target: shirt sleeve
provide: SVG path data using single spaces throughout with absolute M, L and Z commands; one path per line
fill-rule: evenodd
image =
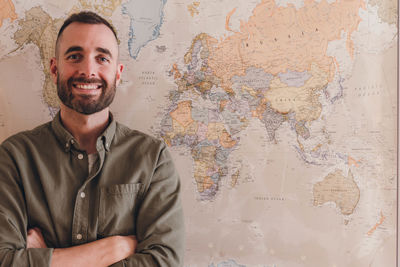
M 45 249 L 34 248 L 26 249 L 27 225 L 27 215 L 23 187 L 19 174 L 15 159 L 2 144 L 0 147 L 0 266 L 26 266 L 37 267 L 50 266 L 50 262 L 53 249 L 49 248 Z
M 143 201 L 139 209 L 137 220 L 137 233 L 138 245 L 135 254 L 121 262 L 112 266 L 126 266 L 131 267 L 154 266 L 183 266 L 184 242 L 184 225 L 182 208 L 180 200 L 180 185 L 179 176 L 175 168 L 170 154 L 164 145 L 162 148 L 148 189 L 144 196 Z

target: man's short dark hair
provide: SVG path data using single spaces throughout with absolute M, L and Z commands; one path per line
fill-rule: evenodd
M 108 21 L 97 14 L 93 12 L 89 11 L 83 11 L 81 12 L 72 14 L 65 20 L 58 33 L 56 42 L 56 46 L 58 46 L 59 39 L 62 33 L 68 25 L 69 25 L 74 22 L 82 23 L 87 24 L 103 24 L 109 28 L 113 33 L 118 43 L 118 38 L 115 30 L 111 24 Z
M 83 12 L 73 14 L 65 20 L 59 31 L 57 38 L 58 41 L 58 39 L 66 27 L 70 24 L 74 22 L 76 22 L 88 24 L 103 24 L 107 26 L 113 33 L 116 39 L 118 40 L 116 32 L 111 24 L 106 20 L 97 14 L 93 12 L 89 11 L 81 11 Z

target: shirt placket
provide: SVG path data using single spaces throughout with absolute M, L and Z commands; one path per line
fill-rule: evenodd
M 76 245 L 88 242 L 87 241 L 88 223 L 89 217 L 88 219 L 89 209 L 88 193 L 86 190 L 86 186 L 87 180 L 83 185 L 78 191 L 75 200 L 74 213 L 72 227 L 72 244 Z M 86 153 L 82 152 L 71 152 L 74 158 L 82 168 L 88 169 L 88 158 Z
M 79 190 L 76 196 L 72 228 L 72 244 L 77 245 L 87 243 L 88 239 L 89 215 L 90 194 L 91 194 L 88 184 L 93 178 L 97 176 L 101 169 L 104 162 L 105 155 L 105 151 L 102 146 L 100 138 L 97 143 L 97 148 L 99 155 L 99 164 L 96 164 L 97 169 L 88 174 L 88 156 L 85 152 L 80 152 L 76 153 L 74 160 L 78 160 L 80 164 L 84 164 L 86 168 L 88 176 L 84 183 Z

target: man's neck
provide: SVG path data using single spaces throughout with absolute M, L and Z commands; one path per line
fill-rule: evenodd
M 96 142 L 98 137 L 103 133 L 109 122 L 109 108 L 105 108 L 105 109 L 99 112 L 89 115 L 82 114 L 77 112 L 66 106 L 61 103 L 60 110 L 61 120 L 64 126 L 73 136 L 77 141 L 82 149 L 86 151 L 89 155 L 96 152 Z

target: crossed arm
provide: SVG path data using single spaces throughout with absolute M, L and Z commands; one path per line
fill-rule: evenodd
M 28 230 L 28 215 L 23 184 L 29 184 L 30 179 L 22 180 L 26 176 L 21 175 L 16 167 L 15 160 L 7 150 L 0 146 L 0 182 L 1 186 L 0 217 L 0 266 L 106 266 L 114 264 L 118 266 L 183 266 L 184 242 L 184 234 L 183 215 L 178 192 L 180 185 L 178 176 L 170 157 L 164 147 L 159 153 L 158 160 L 139 208 L 136 217 L 136 227 L 135 236 L 110 236 L 82 245 L 66 248 L 47 248 L 43 238 L 37 229 Z
M 74 247 L 58 249 L 54 249 L 52 258 L 51 259 L 51 267 L 56 267 L 61 266 L 65 267 L 74 266 L 109 266 L 134 254 L 137 243 L 135 236 L 112 236 Z M 34 228 L 29 230 L 28 229 L 27 242 L 27 248 L 47 248 L 45 241 L 39 228 Z

